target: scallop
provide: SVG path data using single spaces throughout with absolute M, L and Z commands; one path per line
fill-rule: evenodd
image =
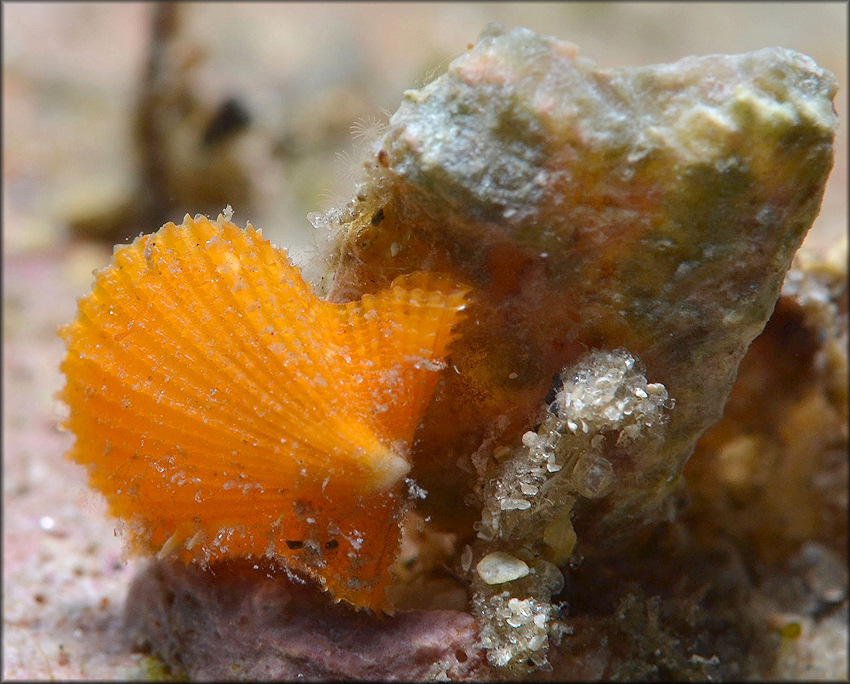
M 68 458 L 88 467 L 90 485 L 105 495 L 112 513 L 122 520 L 132 550 L 142 554 L 176 557 L 204 564 L 231 557 L 270 557 L 313 577 L 338 600 L 373 609 L 388 609 L 384 591 L 399 544 L 399 521 L 406 505 L 403 483 L 413 436 L 440 377 L 455 327 L 466 305 L 467 288 L 441 275 L 416 273 L 397 278 L 387 290 L 341 305 L 318 299 L 286 256 L 250 225 L 243 230 L 221 216 L 215 221 L 187 215 L 181 226 L 170 223 L 115 250 L 110 266 L 97 272 L 92 292 L 80 300 L 77 320 L 60 330 L 68 349 L 62 368 L 68 381 L 60 394 L 71 410 L 64 426 L 77 437 Z

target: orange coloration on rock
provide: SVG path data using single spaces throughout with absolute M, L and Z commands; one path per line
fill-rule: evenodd
M 187 216 L 180 227 L 172 223 L 115 251 L 111 266 L 97 273 L 92 293 L 80 301 L 77 320 L 60 331 L 69 348 L 62 368 L 68 379 L 61 396 L 71 409 L 65 426 L 78 438 L 68 457 L 89 467 L 91 485 L 106 495 L 112 512 L 124 522 L 134 551 L 162 556 L 172 554 L 203 563 L 235 556 L 282 558 L 287 567 L 309 573 L 338 599 L 374 609 L 388 608 L 384 590 L 391 580 L 388 568 L 397 554 L 411 440 L 435 388 L 467 291 L 445 277 L 420 273 L 400 277 L 386 290 L 343 305 L 317 299 L 287 257 L 250 226 L 243 230 L 221 217 L 215 222 Z

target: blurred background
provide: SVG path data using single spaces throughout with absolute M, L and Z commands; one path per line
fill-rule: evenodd
M 577 43 L 583 55 L 607 67 L 670 62 L 691 54 L 738 53 L 776 45 L 800 50 L 837 75 L 841 87 L 835 102 L 840 118 L 836 162 L 820 214 L 804 247 L 823 254 L 845 235 L 847 208 L 847 8 L 846 3 L 571 3 L 405 3 L 192 3 L 173 6 L 144 3 L 3 3 L 3 486 L 4 678 L 125 678 L 143 667 L 143 654 L 130 654 L 119 636 L 120 608 L 133 566 L 125 563 L 102 503 L 85 489 L 85 472 L 61 459 L 72 439 L 55 428 L 63 410 L 52 396 L 63 384 L 58 368 L 64 349 L 54 330 L 74 317 L 76 297 L 90 289 L 92 269 L 107 264 L 112 246 L 191 212 L 215 213 L 232 204 L 236 224 L 250 220 L 298 261 L 309 258 L 318 241 L 306 216 L 350 199 L 359 141 L 398 107 L 404 90 L 431 81 L 493 20 Z
M 144 179 L 145 146 L 159 145 L 175 184 L 185 188 L 183 201 L 231 203 L 238 221 L 251 220 L 280 244 L 300 251 L 313 243 L 306 214 L 347 200 L 358 132 L 395 111 L 405 89 L 421 85 L 440 73 L 490 21 L 522 26 L 578 44 L 583 54 L 604 66 L 642 65 L 676 60 L 689 54 L 736 53 L 779 45 L 806 53 L 847 83 L 847 7 L 841 3 L 589 3 L 192 3 L 181 6 L 170 27 L 160 30 L 152 49 L 159 52 L 158 74 L 150 75 L 153 7 L 149 4 L 15 3 L 4 5 L 4 246 L 7 254 L 56 245 L 75 234 L 104 233 L 117 222 L 112 237 L 123 239 L 158 228 L 163 216 L 119 214 Z M 846 123 L 842 115 L 836 168 L 813 239 L 846 214 Z M 166 129 L 140 143 L 139 120 L 145 105 L 172 111 L 149 123 L 148 129 Z M 185 212 L 217 212 L 225 205 L 187 206 L 176 197 L 164 213 L 178 223 Z M 201 139 L 218 121 L 220 137 L 205 145 Z M 841 116 L 846 96 L 842 88 L 835 104 Z

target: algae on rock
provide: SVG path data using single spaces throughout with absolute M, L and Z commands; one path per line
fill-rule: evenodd
M 776 47 L 742 55 L 713 55 L 640 68 L 600 69 L 570 44 L 527 31 L 491 25 L 472 48 L 451 63 L 446 73 L 419 90 L 409 91 L 375 148 L 354 201 L 313 221 L 335 233 L 330 298 L 339 302 L 386 286 L 397 274 L 417 270 L 444 271 L 473 287 L 473 302 L 444 376 L 418 432 L 412 456 L 414 478 L 429 493 L 418 509 L 438 526 L 474 543 L 472 561 L 505 552 L 533 569 L 510 583 L 492 585 L 471 573 L 493 660 L 505 665 L 544 649 L 553 579 L 543 562 L 563 566 L 576 544 L 583 555 L 617 555 L 650 522 L 660 519 L 700 435 L 720 418 L 745 351 L 769 319 L 791 260 L 816 216 L 832 161 L 837 118 L 831 102 L 837 88 L 834 76 L 800 53 Z M 560 397 L 599 392 L 607 374 L 624 371 L 617 383 L 647 420 L 605 428 L 610 402 L 597 403 L 591 419 L 580 422 L 584 406 L 562 404 L 540 422 L 554 378 L 584 386 Z M 540 629 L 519 643 L 500 627 L 525 600 L 541 606 Z
M 458 489 L 471 489 L 477 475 L 470 459 L 487 439 L 487 451 L 512 445 L 530 428 L 554 376 L 588 350 L 624 348 L 643 362 L 649 377 L 664 385 L 675 402 L 662 448 L 641 466 L 640 486 L 619 486 L 609 495 L 605 515 L 586 521 L 587 538 L 600 545 L 648 518 L 669 495 L 699 435 L 720 416 L 741 358 L 770 315 L 788 266 L 818 210 L 832 158 L 836 119 L 831 100 L 837 87 L 833 76 L 796 51 L 774 48 L 737 56 L 690 57 L 675 64 L 606 70 L 579 56 L 574 46 L 525 30 L 490 26 L 474 47 L 451 63 L 446 73 L 418 91 L 409 91 L 379 142 L 356 198 L 345 208 L 314 219 L 317 225 L 338 230 L 331 298 L 340 301 L 384 286 L 400 272 L 422 269 L 446 271 L 475 287 L 475 303 L 454 347 L 452 365 L 427 412 L 413 452 L 414 476 L 430 494 L 422 509 L 444 525 L 466 532 L 475 516 L 458 509 Z

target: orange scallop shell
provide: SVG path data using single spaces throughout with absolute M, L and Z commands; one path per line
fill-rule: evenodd
M 466 290 L 443 277 L 419 273 L 398 278 L 388 290 L 343 305 L 317 299 L 283 251 L 271 246 L 250 224 L 243 230 L 228 221 L 187 216 L 180 227 L 172 223 L 115 250 L 111 265 L 97 273 L 92 293 L 80 301 L 77 320 L 60 331 L 69 348 L 62 367 L 68 381 L 61 394 L 71 411 L 65 426 L 77 436 L 68 458 L 89 467 L 91 485 L 106 495 L 112 513 L 123 520 L 134 551 L 162 555 L 173 553 L 204 563 L 232 556 L 280 557 L 288 567 L 309 573 L 338 599 L 374 609 L 388 608 L 384 592 L 399 543 L 399 519 L 406 504 L 403 483 L 412 437 L 438 381 L 455 323 L 464 307 Z

